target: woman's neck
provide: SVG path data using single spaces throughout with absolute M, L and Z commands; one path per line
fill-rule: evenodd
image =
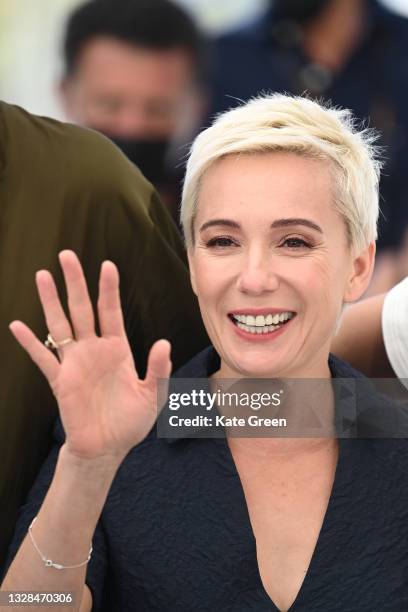
M 335 416 L 335 394 L 328 366 L 329 377 L 257 379 L 241 377 L 221 379 L 217 377 L 221 370 L 214 376 L 210 378 L 211 391 L 217 391 L 217 410 L 224 418 L 225 432 L 227 437 L 239 436 L 232 444 L 237 447 L 246 448 L 248 453 L 253 453 L 258 459 L 274 457 L 288 457 L 304 453 L 313 453 L 327 444 L 336 437 Z M 237 427 L 233 417 L 244 419 L 245 427 Z M 270 427 L 272 418 L 276 426 Z
M 237 466 L 245 468 L 247 472 L 252 473 L 253 477 L 269 477 L 272 467 L 275 473 L 278 469 L 282 470 L 282 474 L 285 469 L 307 470 L 312 465 L 324 463 L 325 458 L 338 453 L 339 445 L 336 437 L 324 438 L 291 439 L 273 438 L 233 438 L 229 437 L 227 442 L 231 453 Z

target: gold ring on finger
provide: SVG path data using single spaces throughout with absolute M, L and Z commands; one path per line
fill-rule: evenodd
M 47 338 L 44 342 L 45 346 L 50 349 L 57 350 L 66 345 L 74 341 L 74 338 L 70 337 L 57 342 L 54 339 L 50 333 L 48 333 Z

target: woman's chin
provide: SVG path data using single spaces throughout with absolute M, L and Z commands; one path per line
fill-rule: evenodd
M 263 354 L 254 355 L 252 350 L 252 354 L 242 355 L 244 354 L 231 355 L 232 359 L 228 359 L 228 363 L 231 364 L 233 372 L 231 372 L 231 376 L 254 378 L 272 378 L 284 376 L 284 372 L 288 370 L 287 364 L 283 363 L 283 360 Z

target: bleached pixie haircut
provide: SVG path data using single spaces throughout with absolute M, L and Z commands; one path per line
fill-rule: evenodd
M 350 110 L 333 108 L 304 97 L 295 97 L 284 94 L 273 94 L 255 98 L 237 108 L 224 112 L 217 117 L 211 126 L 200 133 L 192 144 L 187 164 L 183 189 L 180 218 L 187 247 L 194 246 L 194 224 L 199 202 L 200 186 L 207 170 L 218 160 L 228 155 L 279 152 L 287 152 L 330 163 L 333 176 L 333 205 L 345 222 L 350 246 L 357 254 L 377 238 L 377 226 L 379 211 L 379 178 L 382 165 L 378 158 L 378 149 L 374 144 L 378 134 L 369 129 L 359 129 Z

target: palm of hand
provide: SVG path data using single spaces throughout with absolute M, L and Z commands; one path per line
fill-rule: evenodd
M 75 454 L 85 457 L 113 453 L 122 446 L 129 448 L 142 440 L 153 425 L 156 413 L 156 396 L 138 379 L 130 350 L 126 342 L 119 338 L 100 338 L 94 337 L 80 341 L 71 347 L 61 366 L 56 380 L 52 382 L 52 389 L 57 399 L 70 450 Z

